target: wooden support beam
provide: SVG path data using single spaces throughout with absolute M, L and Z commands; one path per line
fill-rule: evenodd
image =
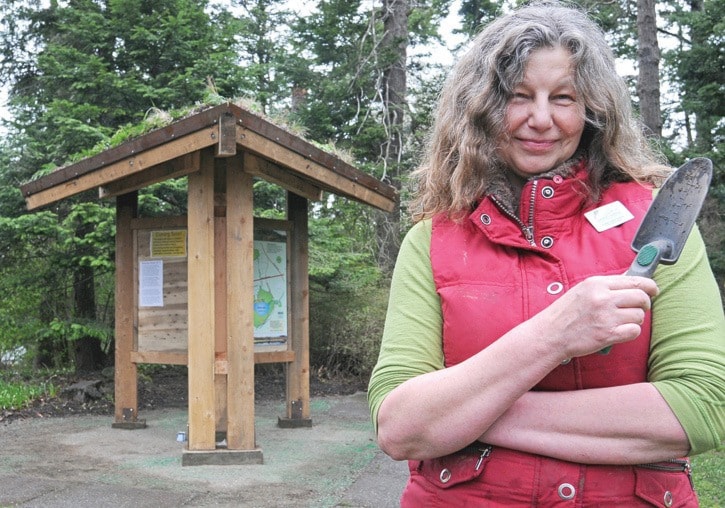
M 324 188 L 334 189 L 333 192 L 359 200 L 386 211 L 393 211 L 395 204 L 395 199 L 389 199 L 363 185 L 357 183 L 303 156 L 291 151 L 285 147 L 241 125 L 237 125 L 237 144 L 257 154 L 263 154 L 266 158 L 303 176 L 310 179 Z
M 99 188 L 99 198 L 105 198 L 112 197 L 143 188 L 162 181 L 187 175 L 191 173 L 199 170 L 200 160 L 200 153 L 197 151 L 157 165 L 143 172 L 134 174 L 126 178 L 112 182 Z
M 37 208 L 103 185 L 107 186 L 112 182 L 126 178 L 133 174 L 144 171 L 152 167 L 184 155 L 213 145 L 217 142 L 218 134 L 218 126 L 212 126 L 173 140 L 169 141 L 164 144 L 102 167 L 98 170 L 81 175 L 65 182 L 30 195 L 26 196 L 26 203 L 29 210 Z
M 181 365 L 187 365 L 188 361 L 188 355 L 186 350 L 182 351 L 133 351 L 130 355 L 131 361 L 138 364 L 158 364 Z
M 228 414 L 227 445 L 229 449 L 240 450 L 249 450 L 255 448 L 254 413 L 254 325 L 253 321 L 254 281 L 253 261 L 254 257 L 253 228 L 253 183 L 251 175 L 244 172 L 241 157 L 227 159 L 226 178 L 227 189 L 226 230 L 227 311 L 227 402 Z
M 273 363 L 292 363 L 295 359 L 295 355 L 294 351 L 288 350 L 283 351 L 267 351 L 269 352 L 259 351 L 254 354 L 256 364 Z
M 173 217 L 146 217 L 133 219 L 131 222 L 131 228 L 135 230 L 142 229 L 164 229 L 183 228 L 187 228 L 187 216 L 175 216 Z
M 219 125 L 218 142 L 216 146 L 215 156 L 220 158 L 227 157 L 232 157 L 237 154 L 236 145 L 236 118 L 233 113 L 226 111 L 221 114 L 219 118 Z
M 199 172 L 189 175 L 188 192 L 188 334 L 189 450 L 212 450 L 216 448 L 215 433 L 215 413 L 214 376 L 215 350 L 214 281 L 214 164 L 213 151 L 203 150 L 201 158 L 201 167 Z
M 309 328 L 308 229 L 307 200 L 292 193 L 287 193 L 288 219 L 292 222 L 290 272 L 290 292 L 289 296 L 291 316 L 291 325 L 290 336 L 291 348 L 295 355 L 293 362 L 287 365 L 286 385 L 287 389 L 287 408 L 286 421 L 280 418 L 279 425 L 285 427 L 303 427 L 311 425 L 310 413 L 309 358 Z
M 114 426 L 146 426 L 137 418 L 138 406 L 138 393 L 137 368 L 131 357 L 131 353 L 135 348 L 134 315 L 134 244 L 131 223 L 137 212 L 137 196 L 135 192 L 117 197 L 116 203 L 116 216 L 115 261 L 116 268 L 115 285 L 115 364 L 114 389 L 115 393 Z
M 158 364 L 181 365 L 187 365 L 188 361 L 187 351 L 183 351 L 132 351 L 130 354 L 131 362 L 138 364 Z M 254 352 L 254 364 L 275 363 L 290 363 L 294 361 L 295 355 L 293 351 L 272 351 L 268 352 Z M 226 358 L 216 357 L 214 370 L 215 374 L 222 374 L 226 375 L 228 372 L 228 363 Z
M 214 227 L 215 244 L 214 291 L 215 325 L 215 399 L 216 433 L 226 432 L 228 423 L 227 392 L 227 375 L 219 371 L 220 362 L 226 362 L 227 356 L 227 320 L 226 239 L 226 219 L 215 212 Z M 219 177 L 221 172 L 222 187 L 224 183 L 224 172 L 215 171 L 215 203 L 218 198 L 219 188 Z
M 286 190 L 293 192 L 312 201 L 321 201 L 324 192 L 320 188 L 273 163 L 249 152 L 245 152 L 244 157 L 244 169 L 246 172 L 280 186 Z

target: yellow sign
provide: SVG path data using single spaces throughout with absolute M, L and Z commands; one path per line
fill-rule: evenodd
M 187 231 L 183 229 L 181 230 L 167 230 L 151 231 L 150 246 L 150 257 L 186 257 L 187 253 Z

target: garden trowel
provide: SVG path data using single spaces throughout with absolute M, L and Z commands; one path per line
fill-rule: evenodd
M 626 275 L 637 275 L 651 278 L 659 262 L 670 266 L 677 261 L 699 214 L 708 190 L 712 176 L 713 166 L 711 160 L 704 158 L 695 158 L 684 164 L 667 178 L 649 208 L 632 242 L 632 249 L 638 253 Z
M 631 247 L 638 254 L 626 274 L 651 278 L 659 263 L 670 265 L 677 261 L 701 209 L 712 178 L 713 166 L 711 160 L 706 158 L 694 158 L 680 167 L 666 179 L 649 208 L 633 239 Z M 601 349 L 600 353 L 607 354 L 612 347 Z

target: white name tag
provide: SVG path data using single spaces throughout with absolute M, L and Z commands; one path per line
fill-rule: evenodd
M 614 227 L 618 226 L 634 218 L 631 212 L 618 200 L 585 213 L 585 217 L 599 233 Z

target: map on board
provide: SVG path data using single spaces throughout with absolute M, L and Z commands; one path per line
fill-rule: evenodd
M 258 343 L 260 338 L 265 340 L 286 338 L 287 334 L 287 251 L 286 242 L 260 241 L 254 241 L 254 337 Z

